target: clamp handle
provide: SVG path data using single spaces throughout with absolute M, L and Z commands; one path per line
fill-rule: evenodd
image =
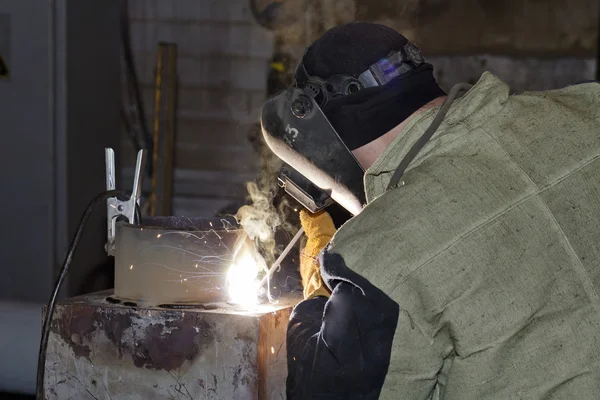
M 115 242 L 116 222 L 121 217 L 126 218 L 130 224 L 135 224 L 136 207 L 139 207 L 139 202 L 142 191 L 143 174 L 142 173 L 145 164 L 146 154 L 146 150 L 143 149 L 138 152 L 137 156 L 133 186 L 131 197 L 127 201 L 120 200 L 116 197 L 112 197 L 107 200 L 107 243 L 105 247 L 108 255 L 114 256 L 115 250 Z M 115 153 L 112 148 L 105 148 L 106 176 L 106 190 L 116 190 L 116 185 Z

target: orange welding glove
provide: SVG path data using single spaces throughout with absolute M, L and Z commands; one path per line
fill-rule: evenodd
M 305 210 L 301 210 L 299 216 L 307 238 L 306 244 L 300 255 L 300 271 L 302 279 L 304 299 L 308 299 L 319 296 L 330 296 L 329 290 L 321 278 L 318 256 L 332 238 L 336 230 L 333 221 L 330 216 L 326 211 L 322 211 L 312 214 Z

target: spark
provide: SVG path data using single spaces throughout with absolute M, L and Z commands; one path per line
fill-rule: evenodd
M 177 274 L 178 273 L 192 275 L 194 276 L 199 275 L 207 276 L 212 275 L 224 275 L 224 272 L 217 272 L 213 271 L 208 268 L 204 267 L 200 267 L 205 271 L 199 272 L 192 272 L 185 270 L 177 269 L 164 264 L 154 263 L 143 263 L 143 265 L 149 265 L 161 267 L 173 272 Z
M 212 229 L 208 232 L 210 233 L 214 233 L 221 241 L 222 237 L 213 229 Z
M 154 245 L 156 246 L 151 246 L 143 250 L 142 253 L 158 248 L 165 248 L 172 249 L 177 251 L 186 253 L 193 256 L 200 258 L 206 257 L 208 256 L 203 256 L 197 253 L 193 252 L 189 250 L 182 249 L 174 246 L 164 245 Z
M 275 352 L 274 347 L 271 347 L 271 353 L 274 354 Z
M 133 268 L 133 264 L 132 264 L 129 269 L 132 270 Z
M 230 302 L 250 310 L 259 304 L 260 284 L 259 273 L 267 269 L 264 260 L 258 252 L 255 242 L 245 234 L 232 242 L 232 233 L 238 230 L 226 221 L 222 221 L 223 229 L 229 233 L 224 236 L 213 229 L 205 231 L 194 231 L 172 230 L 153 233 L 160 242 L 153 242 L 141 249 L 142 259 L 137 262 L 139 268 L 147 265 L 153 268 L 163 269 L 161 281 L 169 284 L 186 285 L 182 288 L 187 294 L 192 289 L 190 296 L 199 295 L 208 292 L 226 294 Z M 159 260 L 164 258 L 166 262 L 154 262 Z M 211 223 L 211 227 L 222 224 Z M 228 247 L 235 242 L 235 247 Z

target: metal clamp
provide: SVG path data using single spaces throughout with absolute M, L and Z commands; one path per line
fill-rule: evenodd
M 121 217 L 126 218 L 131 224 L 135 224 L 136 207 L 139 207 L 139 201 L 142 191 L 143 169 L 145 164 L 146 150 L 140 150 L 137 155 L 132 194 L 128 200 L 120 200 L 116 197 L 112 197 L 107 200 L 107 241 L 105 249 L 109 255 L 114 256 L 115 252 L 115 240 L 116 222 Z M 106 175 L 106 186 L 107 190 L 116 190 L 115 154 L 113 148 L 105 148 Z

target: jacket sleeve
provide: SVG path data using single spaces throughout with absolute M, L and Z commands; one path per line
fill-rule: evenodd
M 425 400 L 443 398 L 444 380 L 445 374 L 441 373 L 444 366 L 443 354 L 414 324 L 410 315 L 405 310 L 401 310 L 395 335 L 388 373 L 388 378 L 379 399 L 396 399 Z
M 310 381 L 315 353 L 317 348 L 318 336 L 321 328 L 323 312 L 328 298 L 320 296 L 303 301 L 296 306 L 292 312 L 288 326 L 287 335 L 287 356 L 288 374 L 286 384 L 286 397 L 288 400 L 293 399 L 302 399 L 306 398 L 307 385 Z
M 328 322 L 322 317 L 328 300 L 324 296 L 300 302 L 293 311 L 288 327 L 287 340 L 288 358 L 287 399 L 317 399 L 320 394 L 329 399 L 377 398 L 376 393 L 360 395 L 344 393 L 344 388 L 352 387 L 353 383 L 340 381 L 329 386 L 328 393 L 314 393 L 311 387 L 318 383 L 312 380 L 313 374 L 325 381 L 332 381 L 336 379 L 332 374 L 336 369 L 329 369 L 329 360 L 322 360 L 328 353 L 326 344 L 320 336 L 323 324 Z M 387 374 L 392 375 L 379 395 L 379 399 L 397 399 L 420 400 L 441 398 L 440 393 L 445 385 L 440 374 L 444 361 L 426 338 L 412 323 L 410 315 L 405 311 L 399 311 L 398 327 L 394 336 L 394 348 L 400 349 L 391 353 Z M 335 290 L 336 296 L 352 287 L 348 284 L 342 283 L 339 290 Z M 337 368 L 341 375 L 351 367 L 343 365 L 343 358 Z M 374 378 L 375 389 L 381 389 L 383 381 Z M 339 353 L 355 353 L 357 349 L 348 348 Z M 386 375 L 381 370 L 380 375 Z M 355 380 L 352 375 L 350 381 Z M 362 376 L 355 379 L 361 380 Z
M 288 399 L 378 399 L 388 370 L 392 343 L 398 319 L 399 308 L 396 303 L 376 288 L 361 282 L 357 284 L 349 280 L 341 279 L 327 282 L 333 292 L 330 298 L 319 297 L 302 302 L 294 309 L 288 329 L 288 374 L 287 387 Z M 335 263 L 344 263 L 340 255 L 332 255 L 321 259 L 333 268 Z

